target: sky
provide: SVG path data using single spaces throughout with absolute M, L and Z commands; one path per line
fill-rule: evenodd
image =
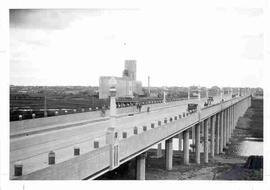
M 143 82 L 143 86 L 147 86 L 147 76 L 151 77 L 150 86 L 184 86 L 197 85 L 209 87 L 214 86 L 229 86 L 256 87 L 262 85 L 264 56 L 263 7 L 263 1 L 245 1 L 241 0 L 215 1 L 207 0 L 203 2 L 196 0 L 168 4 L 157 4 L 153 6 L 144 6 L 132 8 L 106 9 L 33 9 L 10 10 L 10 84 L 17 85 L 85 85 L 98 86 L 99 76 L 121 76 L 124 68 L 124 59 L 137 59 L 137 79 Z

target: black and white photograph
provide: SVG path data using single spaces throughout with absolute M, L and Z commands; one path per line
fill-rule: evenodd
M 44 183 L 67 181 L 91 181 L 86 186 L 90 188 L 99 188 L 90 184 L 96 181 L 105 181 L 100 184 L 116 181 L 126 189 L 125 180 L 131 181 L 135 185 L 145 180 L 146 189 L 152 187 L 146 182 L 155 183 L 155 189 L 164 182 L 163 187 L 181 188 L 181 183 L 187 183 L 200 189 L 200 183 L 211 182 L 216 188 L 227 189 L 226 185 L 240 189 L 269 189 L 269 130 L 267 126 L 269 119 L 268 107 L 264 107 L 269 98 L 266 60 L 270 54 L 266 23 L 269 9 L 269 2 L 265 0 L 226 0 L 185 1 L 155 1 L 96 6 L 90 4 L 86 7 L 47 6 L 43 7 L 8 6 L 5 10 L 5 19 L 0 19 L 0 24 L 6 23 L 6 37 L 2 36 L 3 42 L 0 52 L 1 57 L 5 66 L 1 94 L 5 94 L 1 111 L 5 112 L 1 117 L 3 132 L 1 136 L 1 189 L 34 189 L 35 182 Z M 113 188 L 112 184 L 106 188 Z M 187 184 L 183 188 L 189 188 Z

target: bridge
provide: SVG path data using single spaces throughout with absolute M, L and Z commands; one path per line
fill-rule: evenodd
M 10 123 L 10 179 L 25 180 L 49 180 L 54 179 L 58 180 L 85 179 L 94 179 L 116 168 L 132 159 L 136 159 L 136 179 L 145 179 L 145 157 L 148 150 L 157 145 L 157 157 L 161 156 L 161 142 L 165 141 L 166 170 L 172 170 L 173 164 L 173 150 L 172 146 L 173 138 L 179 139 L 179 150 L 183 147 L 184 157 L 184 164 L 190 164 L 190 136 L 195 150 L 195 159 L 197 164 L 200 164 L 201 159 L 200 142 L 203 141 L 203 159 L 206 164 L 210 158 L 222 153 L 228 144 L 239 117 L 243 115 L 247 109 L 251 104 L 251 95 L 249 91 L 244 94 L 232 98 L 231 94 L 214 97 L 214 102 L 208 106 L 203 106 L 207 98 L 190 99 L 152 104 L 143 107 L 142 111 L 138 112 L 134 106 L 116 109 L 115 97 L 111 96 L 111 107 L 110 112 L 101 117 L 98 111 L 27 120 L 17 121 Z M 200 107 L 195 113 L 187 112 L 187 103 L 197 103 Z M 146 108 L 150 106 L 150 111 Z

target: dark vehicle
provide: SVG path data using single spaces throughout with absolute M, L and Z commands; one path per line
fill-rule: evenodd
M 193 112 L 197 111 L 198 104 L 191 103 L 189 104 L 188 105 L 187 111 L 190 113 L 194 113 Z
M 235 98 L 236 96 L 236 94 L 234 94 L 233 93 L 232 98 Z
M 208 104 L 205 106 L 211 105 L 214 100 L 213 97 L 209 96 L 211 97 L 208 97 L 206 104 Z
M 211 96 L 210 96 L 208 97 L 208 101 L 212 101 L 210 102 L 214 101 L 213 97 Z

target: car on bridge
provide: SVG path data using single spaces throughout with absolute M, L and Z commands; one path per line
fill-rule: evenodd
M 198 107 L 198 104 L 190 103 L 189 103 L 187 108 L 187 112 L 192 113 L 196 112 Z

